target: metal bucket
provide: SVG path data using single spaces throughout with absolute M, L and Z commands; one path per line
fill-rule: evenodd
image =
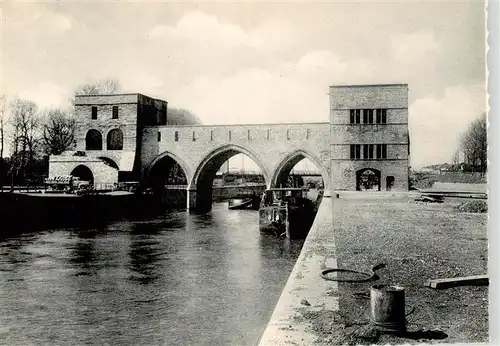
M 376 285 L 371 287 L 370 295 L 371 299 L 371 313 L 372 323 L 378 330 L 390 332 L 406 332 L 405 305 L 405 295 L 404 288 L 399 286 Z

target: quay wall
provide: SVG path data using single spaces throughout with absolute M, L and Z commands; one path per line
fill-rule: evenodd
M 338 311 L 339 305 L 337 292 L 338 288 L 338 282 L 322 280 L 320 273 L 327 267 L 337 267 L 335 242 L 332 227 L 333 222 L 332 199 L 326 191 L 313 224 L 305 241 L 301 252 L 285 286 L 269 322 L 262 335 L 259 345 L 263 346 L 286 345 L 312 345 L 318 338 L 313 332 L 305 318 L 301 318 L 304 313 Z

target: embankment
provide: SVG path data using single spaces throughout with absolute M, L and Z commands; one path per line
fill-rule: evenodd
M 324 281 L 319 274 L 327 267 L 336 267 L 336 252 L 334 236 L 332 228 L 332 201 L 330 195 L 325 193 L 314 222 L 295 265 L 260 341 L 260 345 L 311 345 L 316 341 L 317 336 L 311 326 L 311 318 L 332 315 L 338 311 L 337 283 L 332 281 Z

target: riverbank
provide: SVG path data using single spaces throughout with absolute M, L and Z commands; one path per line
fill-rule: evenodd
M 140 196 L 129 192 L 116 191 L 105 193 L 84 195 L 55 193 L 42 193 L 8 192 L 0 193 L 0 218 L 4 224 L 10 226 L 2 228 L 0 236 L 21 233 L 27 230 L 39 230 L 56 227 L 76 227 L 87 225 L 98 224 L 109 221 L 143 214 L 149 210 L 153 210 L 154 202 L 151 196 Z
M 483 342 L 488 341 L 488 286 L 468 286 L 437 290 L 425 287 L 425 280 L 432 279 L 487 274 L 487 214 L 460 213 L 455 206 L 463 201 L 448 198 L 443 204 L 430 204 L 415 202 L 413 195 L 403 194 L 391 196 L 381 194 L 377 196 L 345 193 L 338 198 L 327 199 L 327 204 L 331 204 L 333 219 L 330 224 L 324 223 L 329 218 L 324 212 L 327 206 L 322 204 L 323 212 L 321 218 L 315 221 L 266 331 L 262 338 L 261 345 L 280 345 L 379 344 Z M 336 267 L 367 271 L 378 263 L 386 263 L 386 268 L 379 271 L 380 278 L 376 284 L 398 284 L 405 287 L 407 312 L 412 312 L 407 318 L 408 333 L 403 337 L 381 334 L 369 326 L 370 312 L 369 288 L 375 283 L 339 283 L 323 280 L 319 275 L 324 267 Z

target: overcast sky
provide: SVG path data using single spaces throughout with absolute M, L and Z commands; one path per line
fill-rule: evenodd
M 366 3 L 214 3 L 210 4 L 182 3 L 3 3 L 2 66 L 1 92 L 11 98 L 15 95 L 35 101 L 41 108 L 66 106 L 76 85 L 102 78 L 117 78 L 127 92 L 140 92 L 169 101 L 169 106 L 189 109 L 207 124 L 276 122 L 328 121 L 328 86 L 334 84 L 379 83 L 408 83 L 410 90 L 410 127 L 413 167 L 449 161 L 458 144 L 458 136 L 472 120 L 486 110 L 485 77 L 485 15 L 483 2 L 450 2 L 400 3 L 383 1 Z

